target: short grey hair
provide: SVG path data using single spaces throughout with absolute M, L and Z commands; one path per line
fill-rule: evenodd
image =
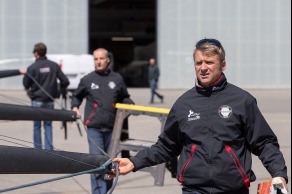
M 104 51 L 106 53 L 106 57 L 109 57 L 109 53 L 107 49 L 103 48 L 98 48 L 96 49 L 95 49 L 93 53 L 97 51 Z
M 195 48 L 194 52 L 194 56 L 197 51 L 201 51 L 204 55 L 209 56 L 219 55 L 220 60 L 221 62 L 225 61 L 225 51 L 222 45 L 219 47 L 214 45 L 207 42 L 202 44 L 201 44 Z

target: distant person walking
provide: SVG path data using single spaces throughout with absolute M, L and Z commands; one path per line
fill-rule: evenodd
M 156 62 L 155 58 L 150 58 L 149 60 L 148 75 L 149 85 L 150 83 L 151 95 L 150 104 L 152 104 L 154 103 L 154 99 L 155 95 L 161 100 L 161 103 L 163 103 L 164 97 L 156 91 L 157 89 L 158 80 L 160 75 L 160 71 L 156 63 Z
M 68 79 L 61 70 L 58 64 L 54 62 L 47 59 L 46 56 L 47 49 L 45 43 L 37 43 L 34 47 L 33 53 L 36 60 L 33 64 L 29 66 L 25 75 L 23 79 L 23 84 L 28 94 L 32 101 L 32 107 L 38 107 L 54 109 L 54 98 L 58 98 L 60 94 L 57 81 L 59 78 L 61 91 L 65 91 L 69 83 Z M 53 142 L 52 121 L 44 121 L 45 137 L 45 149 L 49 150 L 53 149 Z M 41 126 L 41 121 L 37 120 L 34 123 L 34 147 L 37 149 L 42 149 Z

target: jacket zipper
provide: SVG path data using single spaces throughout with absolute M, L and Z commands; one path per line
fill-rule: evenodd
M 94 109 L 93 109 L 85 123 L 85 124 L 87 127 L 91 119 L 94 115 L 96 112 L 96 108 L 98 107 L 98 103 L 94 103 Z
M 182 168 L 179 178 L 179 182 L 181 183 L 183 182 L 183 178 L 185 173 L 186 168 L 187 168 L 191 161 L 194 156 L 195 151 L 196 147 L 196 145 L 193 145 L 191 149 L 191 152 L 187 161 Z
M 230 146 L 225 146 L 225 148 L 228 153 L 231 157 L 243 179 L 244 182 L 247 189 L 249 189 L 250 183 L 250 181 L 245 171 L 240 163 L 239 159 L 238 158 Z
M 209 172 L 210 186 L 209 194 L 212 194 L 213 188 L 214 187 L 213 178 L 212 179 L 213 175 L 212 166 L 213 161 L 211 160 L 213 160 L 212 153 L 212 127 L 210 125 L 210 118 L 211 120 L 210 114 L 211 110 L 210 112 L 210 107 L 212 95 L 212 93 L 208 99 L 207 110 L 207 123 L 208 129 L 209 143 L 209 147 L 208 156 L 209 160 L 208 162 L 210 166 Z

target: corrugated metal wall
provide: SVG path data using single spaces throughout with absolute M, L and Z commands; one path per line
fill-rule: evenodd
M 270 0 L 165 0 L 158 0 L 158 49 L 159 63 L 161 70 L 160 88 L 189 88 L 194 86 L 195 76 L 192 55 L 195 43 L 202 38 L 209 37 L 215 38 L 220 40 L 225 48 L 227 55 L 227 67 L 226 74 L 229 82 L 233 83 L 241 87 L 250 88 L 291 88 L 291 0 L 282 0 L 280 1 Z
M 250 88 L 291 88 L 291 0 L 285 0 L 278 1 L 272 0 L 158 0 L 158 25 L 157 29 L 158 35 L 158 60 L 161 70 L 160 88 L 189 88 L 194 85 L 195 79 L 192 54 L 196 41 L 205 37 L 211 37 L 219 39 L 227 51 L 227 66 L 226 74 L 229 81 L 241 87 Z M 31 51 L 35 42 L 44 41 L 48 47 L 48 53 L 69 53 L 73 54 L 88 53 L 88 1 L 84 0 L 0 0 L 0 60 L 7 59 L 28 58 L 32 57 Z M 8 78 L 0 80 L 0 88 L 22 88 L 20 76 L 19 78 Z M 25 66 L 29 62 L 17 62 L 4 65 L 0 63 L 0 69 L 14 68 L 20 65 Z
M 59 54 L 63 53 L 78 54 L 83 54 L 88 52 L 88 0 L 0 0 L 0 70 L 17 68 L 20 66 L 26 66 L 30 63 L 28 58 L 33 58 L 32 50 L 35 43 L 39 42 L 43 42 L 47 45 L 49 54 Z M 22 88 L 21 77 L 1 79 L 0 84 L 0 88 Z M 13 59 L 9 62 L 4 63 L 4 59 Z M 14 60 L 15 62 L 10 62 Z

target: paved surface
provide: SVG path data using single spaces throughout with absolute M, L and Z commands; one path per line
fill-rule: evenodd
M 274 131 L 277 135 L 289 169 L 289 179 L 291 175 L 291 90 L 248 90 L 257 98 L 259 106 L 263 114 Z M 114 194 L 178 194 L 182 192 L 177 181 L 171 178 L 170 173 L 167 171 L 165 175 L 165 183 L 163 187 L 158 187 L 153 185 L 154 181 L 150 174 L 143 172 L 132 173 L 126 176 L 120 177 Z M 90 192 L 90 186 L 89 175 L 83 175 L 77 177 L 27 188 L 6 193 L 37 194 L 72 194 L 76 193 L 81 194 Z M 85 131 L 83 129 L 83 136 L 80 136 L 75 123 L 69 124 L 68 128 L 68 140 L 64 140 L 64 132 L 60 128 L 61 122 L 54 122 L 54 146 L 58 149 L 69 151 L 88 153 L 88 149 Z M 159 133 L 159 120 L 145 116 L 129 117 L 130 138 L 150 140 L 155 141 Z M 8 145 L 17 146 L 17 145 L 4 141 L 3 135 L 27 141 L 32 143 L 32 122 L 28 121 L 0 121 L 0 145 Z M 0 175 L 0 189 L 47 179 L 57 177 L 56 175 Z M 0 90 L 0 103 L 9 103 L 25 105 L 29 105 L 30 101 L 22 90 Z M 270 176 L 264 168 L 259 160 L 255 157 L 254 159 L 253 168 L 257 176 L 257 181 L 252 183 L 250 193 L 256 194 L 257 183 L 270 178 Z M 137 105 L 149 106 L 148 102 L 150 94 L 148 89 L 128 89 Z M 185 90 L 164 90 L 160 91 L 165 95 L 165 101 L 163 104 L 157 103 L 153 105 L 159 107 L 170 108 L 174 102 Z M 288 187 L 291 188 L 291 182 Z M 0 114 L 6 114 L 1 112 Z

